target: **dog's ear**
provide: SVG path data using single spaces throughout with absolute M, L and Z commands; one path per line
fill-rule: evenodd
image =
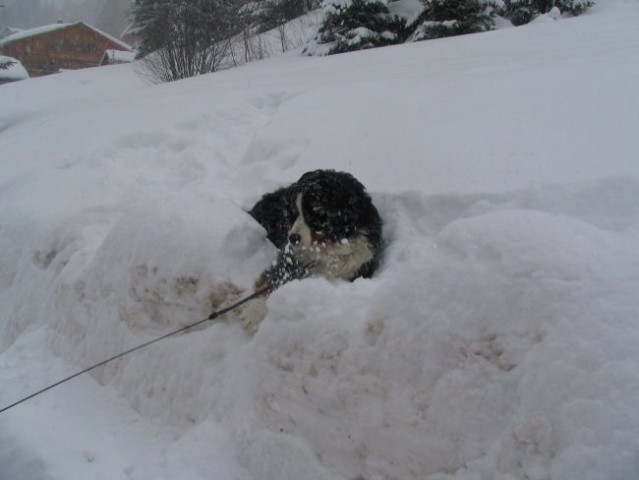
M 289 230 L 296 217 L 295 208 L 295 202 L 290 200 L 290 193 L 288 189 L 283 188 L 271 193 L 265 194 L 248 213 L 266 229 L 268 239 L 277 247 L 281 248 L 287 243 Z

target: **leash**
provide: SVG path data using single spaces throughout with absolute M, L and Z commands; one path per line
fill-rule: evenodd
M 312 263 L 300 264 L 294 257 L 292 249 L 287 245 L 279 254 L 277 259 L 271 267 L 263 273 L 266 286 L 230 306 L 214 312 L 206 318 L 141 344 L 109 358 L 46 387 L 12 404 L 0 409 L 0 414 L 20 404 L 44 393 L 75 378 L 122 357 L 170 337 L 186 331 L 209 321 L 214 320 L 220 316 L 227 313 L 249 301 L 261 295 L 270 293 L 284 284 L 296 279 L 300 280 L 309 276 L 311 272 Z
M 141 344 L 107 359 L 61 380 L 26 397 L 12 404 L 0 409 L 0 414 L 20 404 L 44 393 L 75 378 L 122 357 L 160 341 L 188 330 L 209 321 L 211 321 L 226 313 L 263 294 L 265 294 L 273 290 L 273 285 L 269 285 L 261 289 L 232 305 L 223 309 L 214 312 L 206 318 Z
M 206 318 L 141 344 L 98 363 L 44 388 L 10 405 L 0 409 L 0 414 L 20 404 L 44 393 L 75 378 L 122 357 L 160 341 L 188 330 L 206 322 L 211 321 L 261 295 L 270 293 L 291 280 L 300 280 L 310 276 L 313 263 L 300 264 L 295 257 L 291 246 L 287 245 L 280 251 L 276 260 L 271 267 L 263 273 L 263 281 L 267 285 L 230 306 L 214 312 Z

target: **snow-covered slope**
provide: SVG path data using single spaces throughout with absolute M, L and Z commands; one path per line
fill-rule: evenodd
M 295 180 L 308 169 L 331 168 L 350 171 L 367 186 L 385 221 L 386 253 L 377 277 L 348 284 L 312 279 L 287 284 L 268 299 L 269 315 L 254 338 L 246 335 L 233 317 L 158 343 L 0 414 L 0 478 L 15 480 L 158 479 L 275 480 L 356 479 L 505 480 L 524 479 L 627 480 L 639 477 L 639 161 L 639 28 L 639 5 L 634 1 L 603 0 L 587 15 L 487 33 L 316 59 L 289 54 L 235 69 L 166 85 L 146 85 L 129 65 L 72 72 L 0 87 L 0 407 L 111 355 L 204 317 L 224 302 L 241 296 L 275 254 L 258 225 L 244 212 L 262 193 Z

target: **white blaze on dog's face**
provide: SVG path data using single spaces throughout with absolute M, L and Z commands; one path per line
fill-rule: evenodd
M 302 247 L 310 247 L 313 243 L 313 232 L 306 222 L 303 212 L 302 205 L 302 193 L 299 193 L 296 199 L 296 206 L 298 215 L 289 232 L 289 238 L 293 235 L 299 236 L 299 242 L 296 244 Z

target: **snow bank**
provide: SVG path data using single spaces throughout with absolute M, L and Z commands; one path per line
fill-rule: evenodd
M 276 252 L 245 211 L 260 195 L 316 167 L 349 170 L 367 186 L 384 219 L 387 250 L 376 277 L 335 284 L 316 278 L 288 284 L 268 298 L 269 315 L 253 338 L 243 333 L 233 313 L 215 323 L 172 338 L 123 358 L 0 415 L 0 478 L 60 480 L 95 479 L 428 479 L 432 480 L 599 479 L 627 480 L 639 475 L 639 324 L 639 168 L 636 161 L 639 101 L 636 86 L 637 5 L 620 1 L 595 8 L 590 16 L 322 59 L 289 55 L 169 85 L 146 85 L 128 64 L 81 71 L 2 86 L 0 206 L 0 405 L 5 405 L 98 361 L 197 320 L 245 293 Z
M 369 478 L 425 478 L 449 471 L 451 478 L 494 478 L 495 473 L 509 473 L 516 478 L 597 478 L 602 473 L 609 478 L 630 478 L 637 472 L 636 441 L 629 441 L 639 425 L 635 407 L 623 400 L 634 396 L 637 330 L 630 319 L 637 313 L 637 284 L 633 281 L 639 258 L 632 252 L 632 238 L 559 213 L 567 206 L 560 203 L 549 212 L 538 207 L 551 192 L 545 190 L 534 195 L 500 199 L 470 198 L 444 228 L 422 216 L 436 204 L 449 207 L 461 199 L 393 198 L 388 215 L 402 218 L 390 233 L 398 232 L 378 282 L 356 282 L 349 290 L 317 280 L 289 286 L 272 298 L 272 320 L 256 335 L 256 344 L 265 344 L 255 364 L 272 366 L 273 376 L 254 380 L 261 386 L 269 426 L 308 440 L 322 460 L 346 478 Z M 598 458 L 595 445 L 608 445 L 616 439 L 622 442 Z M 586 188 L 575 195 L 585 199 L 592 193 Z M 637 194 L 637 184 L 624 186 Z M 622 187 L 614 182 L 605 189 Z
M 17 81 L 29 79 L 29 74 L 21 63 L 16 59 L 8 56 L 0 55 L 0 84 L 7 83 L 13 81 Z

